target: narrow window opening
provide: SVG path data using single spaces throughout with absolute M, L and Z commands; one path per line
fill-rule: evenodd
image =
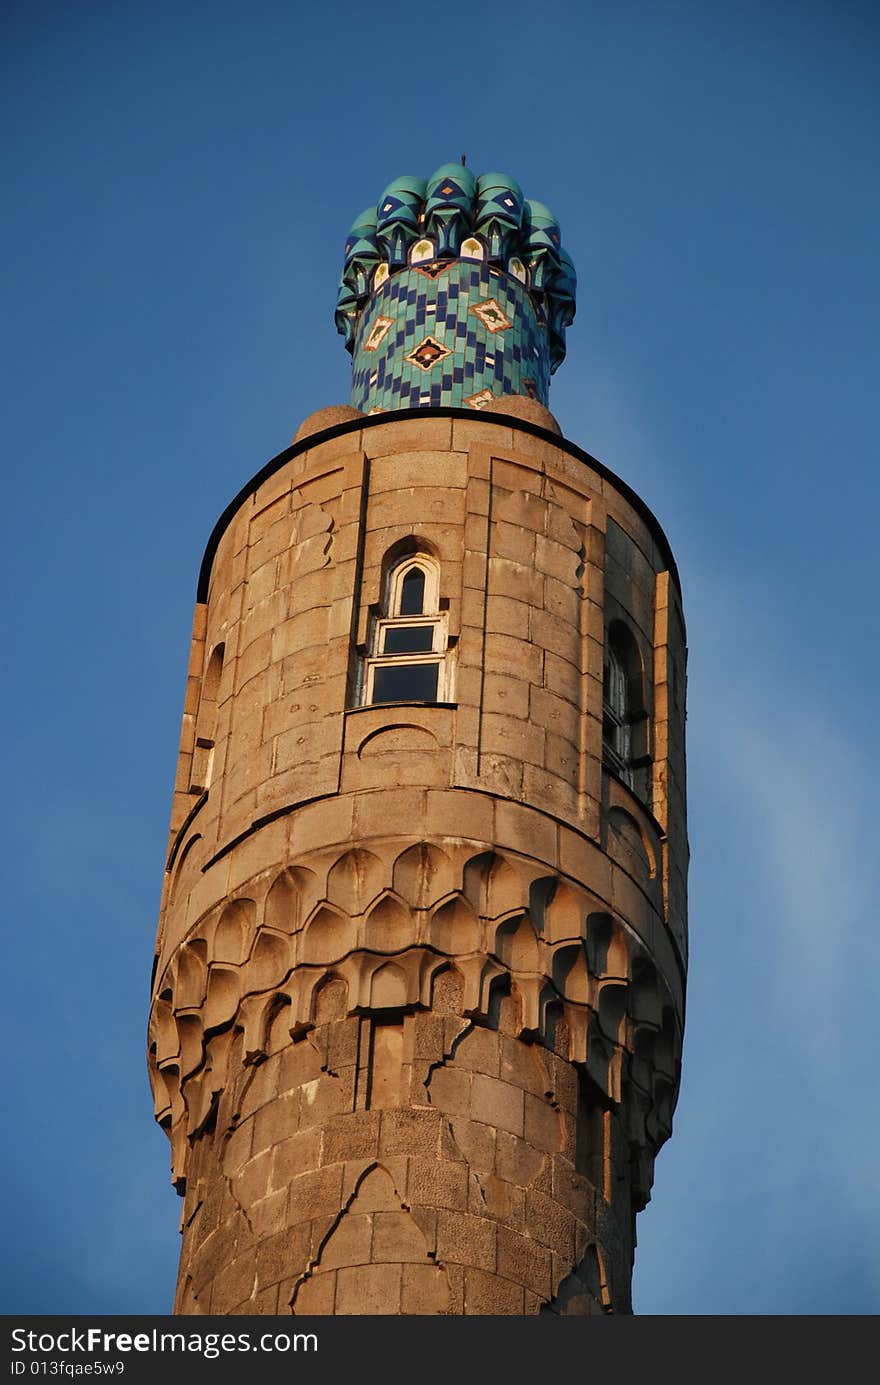
M 634 769 L 648 763 L 648 718 L 645 704 L 642 660 L 637 643 L 632 633 L 622 621 L 614 620 L 607 631 L 603 686 L 603 758 L 607 766 L 631 788 L 635 788 Z
M 400 585 L 400 602 L 398 615 L 409 616 L 423 614 L 425 597 L 425 573 L 421 568 L 412 567 L 405 574 Z
M 425 554 L 405 558 L 388 572 L 384 610 L 375 620 L 371 634 L 370 651 L 364 666 L 362 700 L 365 705 L 405 702 L 434 702 L 447 700 L 449 695 L 447 618 L 439 597 L 439 570 L 435 561 Z
M 190 793 L 203 793 L 210 785 L 213 769 L 219 690 L 226 644 L 220 643 L 213 649 L 204 677 L 197 719 L 190 780 Z
M 399 701 L 437 701 L 439 667 L 437 663 L 378 666 L 374 669 L 372 702 L 385 703 Z
M 385 626 L 382 653 L 390 655 L 394 654 L 427 652 L 433 650 L 434 630 L 433 625 L 396 625 L 398 626 Z

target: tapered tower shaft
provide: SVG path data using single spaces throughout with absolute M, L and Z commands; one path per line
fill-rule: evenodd
M 176 1312 L 579 1314 L 629 1310 L 635 1215 L 649 1198 L 655 1153 L 669 1133 L 678 1085 L 686 968 L 684 738 L 685 637 L 677 574 L 663 533 L 643 503 L 601 464 L 564 439 L 540 399 L 489 388 L 486 355 L 541 331 L 547 369 L 562 340 L 558 259 L 541 281 L 538 230 L 511 230 L 491 209 L 488 184 L 461 191 L 460 227 L 441 217 L 443 170 L 372 243 L 379 258 L 337 314 L 354 350 L 358 406 L 320 411 L 232 503 L 212 535 L 200 580 L 154 978 L 150 1054 L 157 1117 L 171 1136 L 173 1177 L 185 1201 Z M 417 355 L 427 313 L 435 347 L 464 362 L 456 401 L 389 411 L 384 377 L 357 376 L 366 338 L 379 317 L 375 264 L 387 266 L 378 292 L 399 281 L 392 330 Z M 459 305 L 403 287 L 422 265 L 470 286 Z M 480 405 L 463 404 L 467 362 L 474 391 Z M 387 376 L 405 377 L 398 352 Z

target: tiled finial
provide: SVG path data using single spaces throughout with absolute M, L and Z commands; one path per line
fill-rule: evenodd
M 336 307 L 336 324 L 354 358 L 352 404 L 366 412 L 441 405 L 483 407 L 502 395 L 526 395 L 546 404 L 550 376 L 565 356 L 565 330 L 574 318 L 576 277 L 572 262 L 561 246 L 556 218 L 543 204 L 525 199 L 518 182 L 501 172 L 474 177 L 462 154 L 460 164 L 444 164 L 427 180 L 408 174 L 391 181 L 376 206 L 358 216 L 349 233 Z

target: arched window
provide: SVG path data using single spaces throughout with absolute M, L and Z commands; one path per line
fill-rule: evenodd
M 622 621 L 614 620 L 609 626 L 606 638 L 603 691 L 603 758 L 607 766 L 633 789 L 635 785 L 633 770 L 648 762 L 647 725 L 642 661 L 637 642 L 629 628 Z
M 219 688 L 225 653 L 225 643 L 220 643 L 213 650 L 203 679 L 196 728 L 196 735 L 192 761 L 190 793 L 201 793 L 208 789 L 211 780 L 216 732 Z
M 366 661 L 363 694 L 364 704 L 399 702 L 438 702 L 448 699 L 446 658 L 447 642 L 447 621 L 445 612 L 440 612 L 438 564 L 426 554 L 416 554 L 402 559 L 388 572 L 383 613 L 374 623 L 371 638 L 371 653 Z

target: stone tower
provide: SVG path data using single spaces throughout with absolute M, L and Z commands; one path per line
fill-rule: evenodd
M 575 275 L 552 214 L 508 177 L 447 164 L 429 180 L 402 177 L 352 226 L 335 317 L 353 357 L 353 402 L 310 415 L 289 447 L 251 478 L 215 525 L 201 569 L 154 972 L 149 1057 L 158 1120 L 171 1137 L 173 1180 L 184 1201 L 177 1313 L 563 1314 L 629 1313 L 636 1214 L 649 1199 L 655 1154 L 670 1132 L 679 1078 L 686 960 L 685 633 L 675 564 L 661 529 L 641 499 L 601 464 L 563 436 L 545 404 L 574 311 Z

